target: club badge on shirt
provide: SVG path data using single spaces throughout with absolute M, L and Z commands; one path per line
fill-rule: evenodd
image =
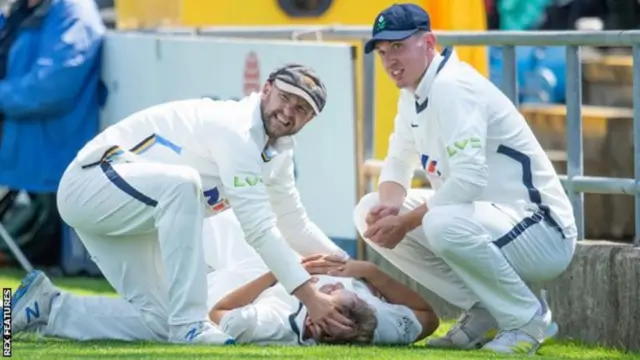
M 421 158 L 421 164 L 423 169 L 430 175 L 441 176 L 441 172 L 439 171 L 437 166 L 438 162 L 437 160 L 430 156 L 422 153 Z
M 208 205 L 210 209 L 214 214 L 219 213 L 230 208 L 230 205 L 227 199 L 221 197 L 218 188 L 213 188 L 209 190 L 203 192 Z

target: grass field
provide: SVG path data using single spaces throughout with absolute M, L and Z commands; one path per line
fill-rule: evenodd
M 183 346 L 167 344 L 145 343 L 129 343 L 108 341 L 84 342 L 76 342 L 67 340 L 30 337 L 21 337 L 13 341 L 13 357 L 17 359 L 84 359 L 103 358 L 126 359 L 176 359 L 180 357 L 192 359 L 266 359 L 273 358 L 296 359 L 419 359 L 492 359 L 513 358 L 518 356 L 500 356 L 478 351 L 444 351 L 430 349 L 420 344 L 408 347 L 367 347 L 321 346 L 311 348 L 291 347 L 264 347 L 240 345 L 221 347 L 193 346 Z M 540 359 L 640 359 L 640 354 L 634 354 L 598 347 L 582 345 L 576 342 L 563 341 L 545 346 L 535 358 Z M 112 290 L 108 284 L 101 280 L 82 278 L 54 278 L 54 283 L 66 290 L 84 294 L 113 294 Z M 15 289 L 24 273 L 17 271 L 5 271 L 0 271 L 0 284 L 3 288 L 8 287 Z M 445 322 L 437 332 L 438 336 L 445 333 L 453 322 Z

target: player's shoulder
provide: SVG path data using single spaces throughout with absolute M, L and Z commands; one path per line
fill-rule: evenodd
M 410 90 L 406 89 L 400 89 L 398 100 L 397 104 L 399 109 L 403 109 L 408 108 L 411 106 L 414 106 L 415 100 L 415 96 Z
M 461 98 L 481 100 L 486 94 L 487 87 L 493 85 L 490 81 L 476 69 L 467 63 L 460 60 L 454 52 L 450 61 L 451 63 L 446 65 L 434 80 L 431 93 L 432 97 L 436 100 Z
M 444 98 L 458 95 L 462 92 L 469 92 L 477 83 L 477 79 L 469 74 L 461 64 L 455 64 L 456 66 L 449 69 L 445 66 L 446 71 L 443 71 L 435 77 L 432 87 L 431 96 L 433 98 Z
M 203 98 L 199 104 L 198 109 L 201 120 L 210 126 L 216 128 L 222 136 L 241 139 L 248 139 L 256 118 L 260 113 L 260 100 L 258 94 L 253 94 L 239 100 L 217 100 L 209 98 Z
M 232 99 L 222 100 L 205 97 L 201 99 L 201 109 L 209 112 L 207 115 L 225 125 L 232 127 L 237 126 L 244 121 L 249 120 L 255 109 L 256 105 L 255 99 L 251 97 L 247 97 L 237 100 Z M 229 120 L 236 120 L 234 121 L 227 121 Z

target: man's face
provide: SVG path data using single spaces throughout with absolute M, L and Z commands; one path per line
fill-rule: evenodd
M 435 44 L 435 38 L 433 34 L 429 33 L 419 33 L 400 41 L 380 41 L 376 43 L 376 50 L 381 59 L 384 69 L 398 88 L 407 88 L 414 91 L 433 56 L 433 51 Z
M 266 83 L 262 92 L 262 117 L 264 122 L 267 135 L 272 139 L 276 139 L 283 136 L 293 135 L 300 131 L 315 115 L 313 110 L 309 104 L 302 98 L 296 95 L 282 91 L 270 83 Z
M 317 290 L 331 296 L 334 300 L 338 308 L 352 307 L 356 301 L 359 301 L 359 297 L 354 293 L 343 288 L 345 287 L 340 283 L 336 283 L 332 284 L 325 284 Z M 323 330 L 313 324 L 308 316 L 305 321 L 306 326 L 311 329 L 312 337 L 318 341 L 343 338 L 349 335 L 349 331 L 346 331 L 341 328 L 333 327 L 330 325 Z

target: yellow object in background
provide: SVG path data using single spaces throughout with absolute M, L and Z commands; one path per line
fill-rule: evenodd
M 220 25 L 227 26 L 238 25 L 242 26 L 267 25 L 312 25 L 323 24 L 368 25 L 372 23 L 379 11 L 398 1 L 384 0 L 333 0 L 325 13 L 316 17 L 293 17 L 287 14 L 280 6 L 278 0 L 182 0 L 182 15 L 184 26 L 201 26 Z M 406 0 L 405 3 L 412 3 L 420 5 L 425 0 Z M 316 0 L 311 0 L 310 3 L 319 2 Z
M 181 16 L 181 10 L 182 0 L 115 0 L 116 26 L 117 29 L 126 29 L 149 28 L 164 26 L 181 26 L 182 19 Z
M 432 28 L 436 30 L 467 31 L 487 31 L 487 18 L 484 0 L 424 0 L 424 7 L 431 16 Z M 456 51 L 462 60 L 470 64 L 483 74 L 488 75 L 488 57 L 485 47 L 469 46 L 457 46 Z M 465 9 L 464 14 L 459 9 Z

